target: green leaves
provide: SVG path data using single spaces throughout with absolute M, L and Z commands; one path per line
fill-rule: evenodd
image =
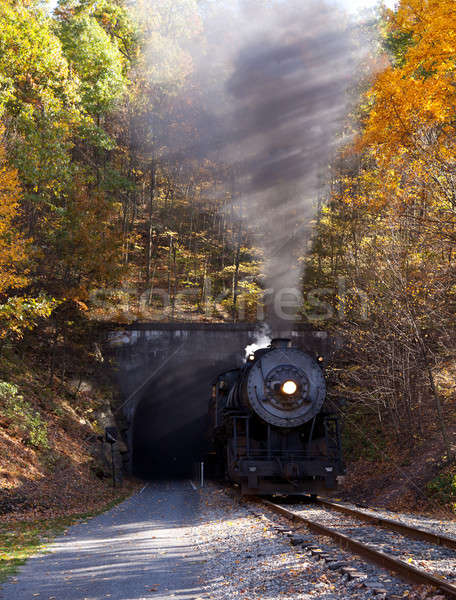
M 49 17 L 42 11 L 32 6 L 15 5 L 0 1 L 0 82 L 4 83 L 0 100 L 0 110 L 7 128 L 6 133 L 10 158 L 18 170 L 25 198 L 34 208 L 34 220 L 30 222 L 29 233 L 36 234 L 47 211 L 46 207 L 60 203 L 60 197 L 71 178 L 71 150 L 73 145 L 71 135 L 75 123 L 80 119 L 77 86 L 70 73 L 68 64 L 63 54 L 60 41 L 53 33 Z
M 84 109 L 91 115 L 99 115 L 112 109 L 127 87 L 123 72 L 123 58 L 119 49 L 93 16 L 83 13 L 61 21 L 57 29 L 57 33 L 62 43 L 64 53 L 72 69 L 79 78 L 78 87 Z
M 40 413 L 33 408 L 30 403 L 25 400 L 15 385 L 4 381 L 0 381 L 0 405 L 2 409 L 2 419 L 8 422 L 9 426 L 8 428 L 22 433 L 26 435 L 26 443 L 36 448 L 45 449 L 49 448 L 46 423 L 42 419 Z
M 456 510 L 456 473 L 453 467 L 442 472 L 429 482 L 426 487 L 429 495 L 443 504 L 452 505 L 453 509 Z

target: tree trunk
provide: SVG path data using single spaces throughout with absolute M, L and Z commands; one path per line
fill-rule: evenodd
M 242 222 L 240 218 L 237 236 L 234 263 L 234 269 L 232 281 L 232 314 L 233 322 L 236 322 L 237 318 L 236 312 L 237 310 L 238 285 L 239 275 L 239 269 L 240 253 L 242 234 Z
M 146 288 L 150 288 L 151 273 L 152 251 L 153 246 L 152 242 L 153 238 L 153 214 L 156 180 L 155 163 L 152 161 L 150 168 L 149 198 L 148 213 L 148 228 L 147 249 L 146 272 Z

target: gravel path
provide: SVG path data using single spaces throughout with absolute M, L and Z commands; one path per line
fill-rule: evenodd
M 290 530 L 291 526 L 288 521 L 253 503 L 236 501 L 221 488 L 213 485 L 196 492 L 188 482 L 149 484 L 143 491 L 110 511 L 87 522 L 71 527 L 66 534 L 49 545 L 47 554 L 39 554 L 24 565 L 16 577 L 8 581 L 0 591 L 0 600 L 140 600 L 177 598 L 181 600 L 309 600 L 317 598 L 324 600 L 394 600 L 406 597 L 411 600 L 444 598 L 424 589 L 413 588 L 378 567 L 371 565 L 340 549 L 330 540 L 312 535 L 304 528 Z M 298 506 L 309 518 L 314 510 L 320 511 L 319 520 L 344 520 L 344 528 L 353 526 L 343 516 L 313 508 Z M 363 540 L 370 534 L 362 523 Z M 378 543 L 392 546 L 393 541 L 385 539 Z
M 320 506 L 296 504 L 297 505 L 286 505 L 288 509 L 325 526 L 336 529 L 337 531 L 402 560 L 429 573 L 443 577 L 452 583 L 456 583 L 456 554 L 454 550 L 441 546 L 434 545 L 428 542 L 414 539 L 396 532 L 390 532 L 386 528 L 368 524 L 351 517 Z
M 377 599 L 441 597 L 410 586 L 381 569 L 357 559 L 350 553 L 342 551 L 329 540 L 309 534 L 306 529 L 291 533 L 289 522 L 259 506 L 238 502 L 225 494 L 222 489 L 212 487 L 201 492 L 202 512 L 204 520 L 194 532 L 200 552 L 206 559 L 202 575 L 206 595 L 214 600 L 308 600 L 318 598 L 325 600 L 360 600 Z
M 201 568 L 201 558 L 196 554 L 192 539 L 192 529 L 197 521 L 199 506 L 199 497 L 188 482 L 149 484 L 143 491 L 109 511 L 88 521 L 71 527 L 65 535 L 58 538 L 47 547 L 49 554 L 40 554 L 28 560 L 17 575 L 4 585 L 0 592 L 1 600 L 130 600 L 161 599 L 175 597 L 181 600 L 194 599 L 199 596 L 198 578 Z

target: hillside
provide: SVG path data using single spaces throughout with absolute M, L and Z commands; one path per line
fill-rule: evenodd
M 111 468 L 107 443 L 102 445 L 106 415 L 111 415 L 111 403 L 114 392 L 108 379 L 103 373 L 102 358 L 94 336 L 87 323 L 81 336 L 83 318 L 74 311 L 72 318 L 78 320 L 79 329 L 71 324 L 64 342 L 48 324 L 42 331 L 28 334 L 18 347 L 4 349 L 0 363 L 0 478 L 2 493 L 0 503 L 0 520 L 50 518 L 96 510 L 115 497 L 117 491 L 112 489 Z
M 450 1 L 401 0 L 394 10 L 377 10 L 366 22 L 354 22 L 330 3 L 250 0 L 232 4 L 218 0 L 137 0 L 61 0 L 50 8 L 37 1 L 0 0 L 0 434 L 1 518 L 28 517 L 101 505 L 110 496 L 109 465 L 102 452 L 103 415 L 115 405 L 117 392 L 106 373 L 98 325 L 103 322 L 129 323 L 137 319 L 257 322 L 272 325 L 302 322 L 344 340 L 327 373 L 332 393 L 344 399 L 345 451 L 348 469 L 344 492 L 369 501 L 429 510 L 441 506 L 453 511 L 456 504 L 456 141 L 456 14 Z

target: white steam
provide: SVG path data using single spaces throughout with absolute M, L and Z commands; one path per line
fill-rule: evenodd
M 271 329 L 267 324 L 263 324 L 256 332 L 254 338 L 254 342 L 246 346 L 245 351 L 245 360 L 247 360 L 249 356 L 259 349 L 266 348 L 270 345 L 271 341 Z
M 319 198 L 328 181 L 328 167 L 336 151 L 350 103 L 350 91 L 358 74 L 357 68 L 369 45 L 361 37 L 361 27 L 355 27 L 330 0 L 232 0 L 137 0 L 142 18 L 150 23 L 149 74 L 152 104 L 160 108 L 160 117 L 138 120 L 138 134 L 151 139 L 165 162 L 176 166 L 185 190 L 192 184 L 200 167 L 215 169 L 214 183 L 204 188 L 209 198 L 227 212 L 237 212 L 243 220 L 243 229 L 252 235 L 264 258 L 261 284 L 271 290 L 268 319 L 276 330 L 286 330 L 293 325 L 272 317 L 275 298 L 284 290 L 299 289 L 302 261 L 311 232 Z M 260 335 L 262 347 L 270 341 L 268 335 Z M 174 79 L 185 83 L 174 86 Z

